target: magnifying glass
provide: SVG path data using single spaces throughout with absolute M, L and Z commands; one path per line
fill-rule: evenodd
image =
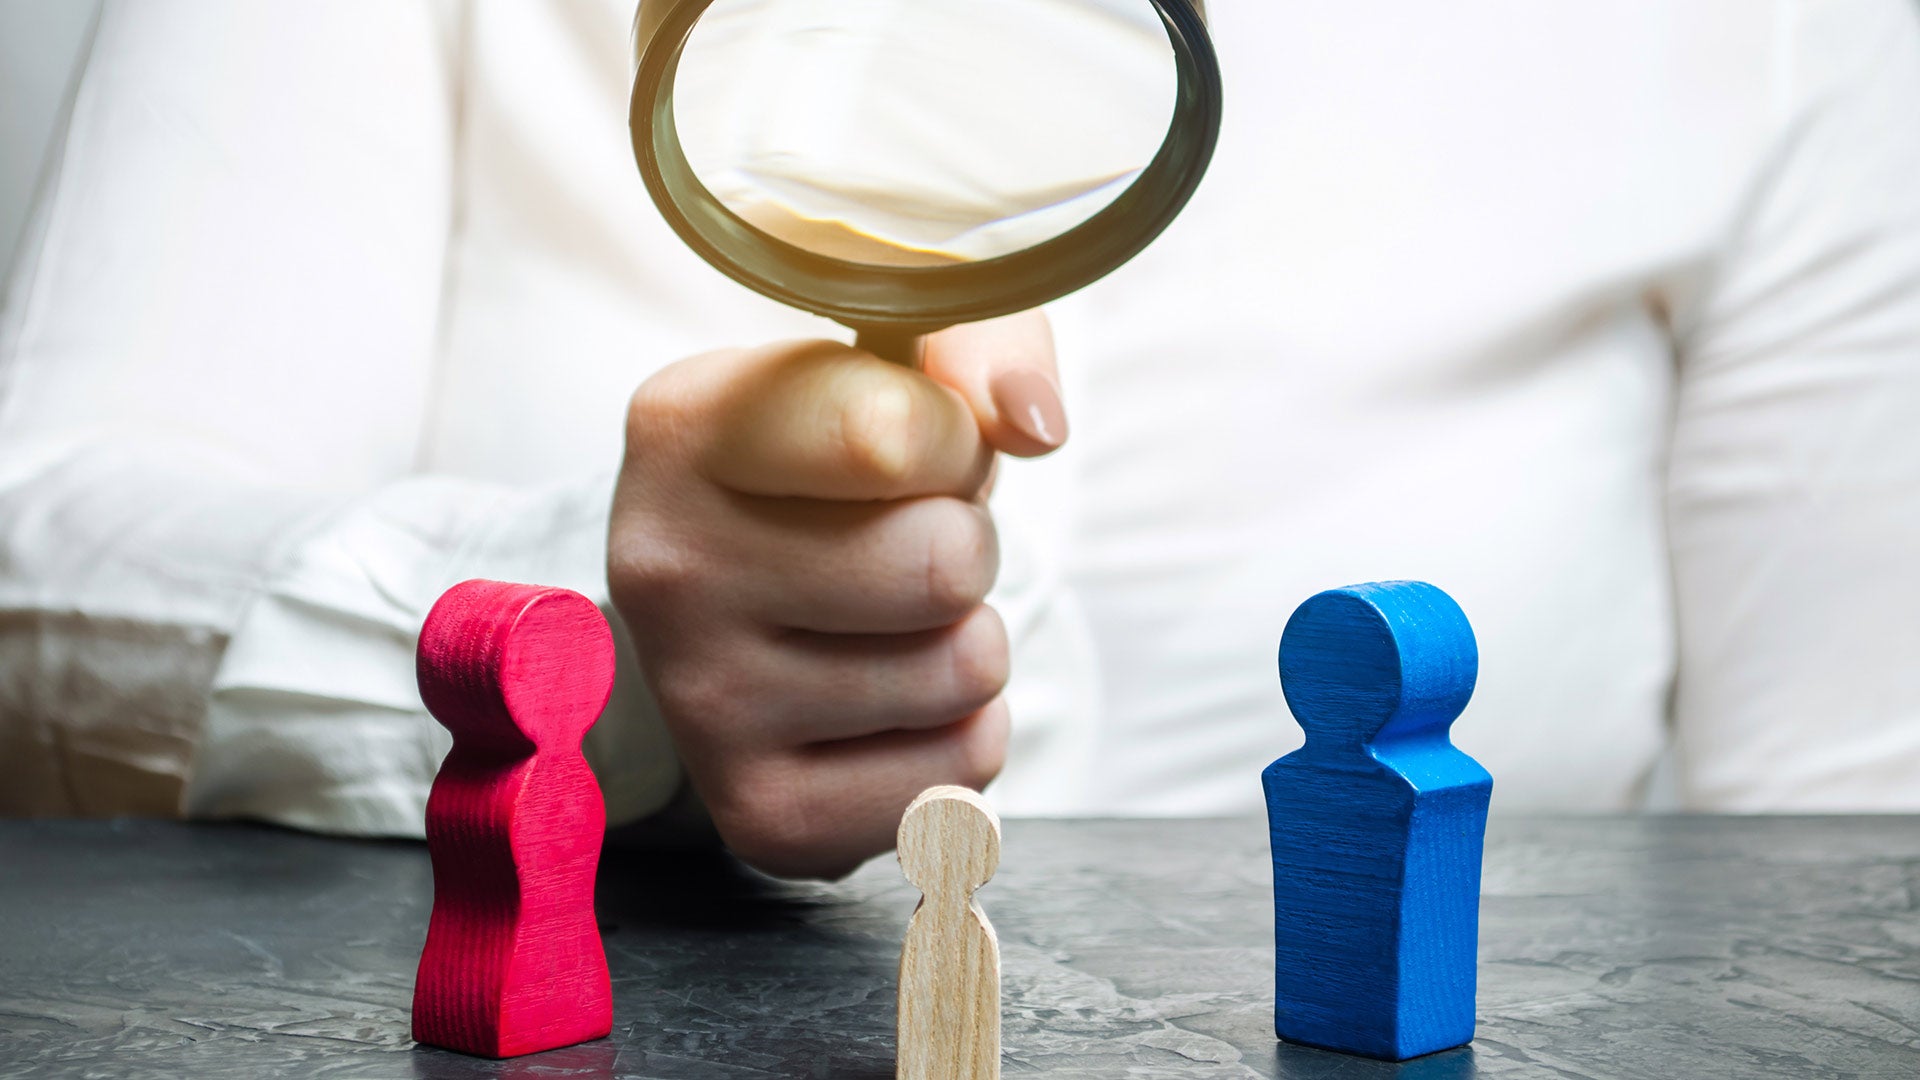
M 939 328 L 1038 307 L 1100 278 L 1146 247 L 1185 206 L 1210 161 L 1220 122 L 1221 82 L 1212 43 L 1192 0 L 645 0 L 636 27 L 637 67 L 629 121 L 638 165 L 650 195 L 676 234 L 715 268 L 767 296 L 852 327 L 860 346 L 893 361 L 918 363 L 920 337 Z

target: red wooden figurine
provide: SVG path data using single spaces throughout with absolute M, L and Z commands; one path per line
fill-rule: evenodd
M 562 589 L 472 579 L 442 595 L 427 617 L 418 645 L 417 676 L 424 703 L 455 740 L 428 797 L 426 829 L 436 895 L 413 1002 L 413 1037 L 420 1042 L 487 1057 L 511 1057 L 606 1036 L 612 1021 L 610 978 L 592 904 L 606 812 L 595 779 L 580 751 L 581 741 L 610 698 L 615 662 L 611 632 L 597 607 L 583 595 Z

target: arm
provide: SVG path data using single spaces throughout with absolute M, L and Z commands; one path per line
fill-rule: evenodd
M 1680 385 L 1670 462 L 1669 515 L 1682 653 L 1675 714 L 1684 799 L 1700 809 L 1917 809 L 1920 800 L 1920 456 L 1920 18 L 1903 0 L 1780 5 L 1777 139 L 1725 249 L 1697 298 L 1679 309 Z
M 148 3 L 109 7 L 87 59 L 70 126 L 9 292 L 0 348 L 0 806 L 12 813 L 248 815 L 333 830 L 417 834 L 426 787 L 445 745 L 412 688 L 412 636 L 439 590 L 464 576 L 491 576 L 569 585 L 601 597 L 608 476 L 553 490 L 521 491 L 471 480 L 411 475 L 429 403 L 451 202 L 457 38 L 437 7 Z M 608 717 L 594 742 L 620 744 L 609 814 L 634 817 L 665 801 L 678 773 L 657 729 Z M 627 710 L 646 713 L 628 678 Z

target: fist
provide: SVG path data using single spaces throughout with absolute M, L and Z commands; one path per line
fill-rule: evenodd
M 1049 331 L 1038 312 L 950 329 L 927 339 L 924 371 L 911 370 L 834 341 L 798 342 L 700 355 L 665 368 L 638 389 L 629 408 L 626 455 L 612 507 L 608 571 L 613 602 L 632 632 L 641 666 L 694 784 L 731 851 L 762 871 L 789 876 L 840 876 L 891 846 L 902 810 L 919 791 L 936 784 L 987 785 L 1003 765 L 1009 720 L 1001 692 L 1008 677 L 1008 642 L 999 615 L 983 603 L 998 568 L 996 534 L 986 503 L 997 450 L 1030 457 L 1055 449 L 1066 436 Z

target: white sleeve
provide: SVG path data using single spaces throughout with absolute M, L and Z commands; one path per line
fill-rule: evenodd
M 1776 143 L 1719 261 L 1694 299 L 1677 310 L 1680 380 L 1669 473 L 1669 516 L 1681 649 L 1675 709 L 1682 795 L 1689 807 L 1710 810 L 1920 810 L 1920 509 L 1920 21 L 1911 0 L 1817 0 L 1779 6 Z
M 430 405 L 452 197 L 459 45 L 455 12 L 431 3 L 261 5 L 231 0 L 109 2 L 85 61 L 69 124 L 9 288 L 0 335 L 0 813 L 246 815 L 332 831 L 414 835 L 446 736 L 423 712 L 412 684 L 412 639 L 438 591 L 463 577 L 497 577 L 573 586 L 603 602 L 607 475 L 536 491 L 413 473 Z M 629 664 L 617 703 L 591 740 L 614 821 L 649 812 L 672 795 L 678 769 Z

